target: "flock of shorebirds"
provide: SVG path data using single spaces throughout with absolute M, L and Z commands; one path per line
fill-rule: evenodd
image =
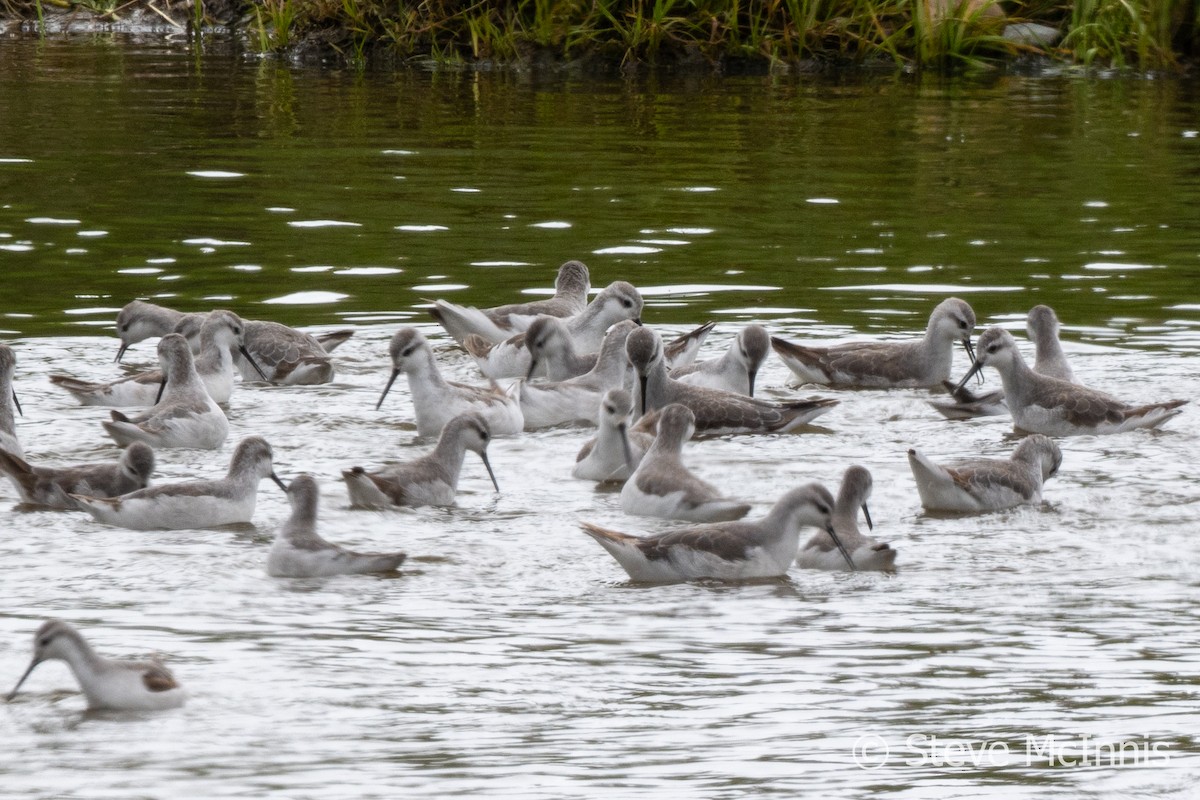
M 582 526 L 636 581 L 739 580 L 781 576 L 792 566 L 831 570 L 891 570 L 898 552 L 858 529 L 859 510 L 870 530 L 871 474 L 859 465 L 846 470 L 837 497 L 816 482 L 786 492 L 763 519 L 741 521 L 751 508 L 693 474 L 683 461 L 683 445 L 695 435 L 778 433 L 799 429 L 839 403 L 830 397 L 771 402 L 754 396 L 756 375 L 773 348 L 798 384 L 834 388 L 947 388 L 928 402 L 947 418 L 1010 414 L 1017 430 L 1027 433 L 1009 459 L 940 464 L 913 449 L 907 453 L 922 505 L 929 510 L 981 512 L 1040 502 L 1043 482 L 1057 472 L 1063 456 L 1053 438 L 1157 427 L 1180 412 L 1183 400 L 1132 406 L 1076 382 L 1059 343 L 1057 318 L 1050 308 L 1038 305 L 1028 314 L 1027 329 L 1037 354 L 1033 367 L 1027 365 L 1008 330 L 990 327 L 972 344 L 976 316 L 966 301 L 950 297 L 933 308 L 924 336 L 903 342 L 857 342 L 819 349 L 771 337 L 760 325 L 745 326 L 722 357 L 695 360 L 712 322 L 669 342 L 641 323 L 642 297 L 628 282 L 614 282 L 589 301 L 590 277 L 586 265 L 572 260 L 560 267 L 553 298 L 483 310 L 437 300 L 430 312 L 477 363 L 489 384 L 469 385 L 445 380 L 427 339 L 416 328 L 402 327 L 389 342 L 392 369 L 377 409 L 401 374 L 407 377 L 418 435 L 438 438 L 432 451 L 413 462 L 372 471 L 358 465 L 342 473 L 353 508 L 452 504 L 467 449 L 479 455 L 498 491 L 486 451 L 491 438 L 561 424 L 594 424 L 597 433 L 580 449 L 572 475 L 579 480 L 621 483 L 620 508 L 631 514 L 697 523 L 657 536 L 635 536 L 583 522 Z M 238 443 L 225 478 L 149 486 L 157 449 L 218 449 L 229 435 L 225 411 L 237 371 L 245 381 L 297 384 L 327 383 L 335 374 L 330 352 L 353 333 L 345 330 L 318 337 L 272 322 L 243 320 L 229 311 L 185 313 L 134 300 L 117 316 L 118 362 L 132 344 L 157 336 L 159 369 L 100 384 L 54 374 L 49 379 L 86 405 L 146 407 L 130 416 L 114 408 L 102 427 L 124 451 L 117 463 L 37 467 L 25 461 L 13 419 L 21 410 L 13 386 L 13 349 L 0 344 L 0 465 L 27 504 L 84 511 L 105 523 L 133 529 L 204 528 L 251 520 L 261 479 L 270 477 L 287 493 L 292 507 L 265 560 L 272 577 L 307 577 L 397 570 L 404 553 L 362 554 L 325 541 L 317 531 L 319 489 L 315 478 L 302 474 L 286 484 L 273 472 L 271 445 L 254 435 Z M 115 661 L 99 657 L 69 623 L 50 619 L 36 633 L 33 661 L 8 699 L 41 661 L 62 658 L 75 673 L 92 708 L 145 710 L 178 706 L 185 696 L 168 671 L 158 663 Z M 986 365 L 999 372 L 1004 389 L 977 396 L 966 385 Z M 953 350 L 961 344 L 973 363 L 958 383 L 950 383 Z M 805 526 L 818 529 L 801 544 Z

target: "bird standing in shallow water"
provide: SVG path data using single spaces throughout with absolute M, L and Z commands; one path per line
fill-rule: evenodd
M 0 450 L 0 470 L 7 474 L 25 503 L 53 508 L 74 510 L 80 507 L 69 495 L 80 494 L 95 497 L 112 497 L 132 492 L 146 487 L 155 468 L 155 456 L 152 448 L 141 442 L 136 442 L 125 448 L 118 462 L 57 467 L 33 466 L 18 456 Z
M 635 581 L 667 583 L 706 578 L 731 581 L 782 576 L 797 556 L 801 526 L 812 525 L 828 530 L 841 547 L 832 527 L 833 498 L 825 488 L 814 483 L 791 490 L 778 501 L 765 518 L 755 522 L 719 522 L 691 527 L 656 536 L 637 537 L 584 522 L 581 527 L 610 553 Z
M 479 387 L 447 381 L 441 376 L 428 341 L 416 328 L 402 328 L 393 335 L 388 349 L 394 368 L 375 408 L 379 409 L 400 373 L 407 375 L 419 436 L 438 436 L 450 419 L 469 411 L 476 411 L 484 417 L 493 435 L 514 435 L 521 432 L 524 422 L 519 401 L 516 396 L 501 391 L 497 386 Z
M 11 702 L 27 678 L 40 663 L 55 659 L 65 661 L 73 672 L 85 695 L 89 710 L 134 711 L 154 711 L 179 707 L 186 701 L 186 695 L 169 671 L 157 661 L 134 662 L 107 659 L 98 655 L 75 628 L 61 620 L 52 619 L 44 623 L 35 634 L 33 660 L 6 700 Z
M 1034 372 L 1023 359 L 1011 334 L 1003 328 L 992 327 L 980 335 L 974 364 L 958 384 L 959 388 L 986 366 L 992 366 L 1000 373 L 1006 400 L 1016 429 L 1053 436 L 1113 434 L 1139 428 L 1156 428 L 1180 413 L 1187 400 L 1177 400 L 1134 406 L 1118 400 L 1100 391 Z
M 498 486 L 487 455 L 487 447 L 491 438 L 486 420 L 478 412 L 467 412 L 450 420 L 443 429 L 433 451 L 409 463 L 391 466 L 372 473 L 356 466 L 342 473 L 347 486 L 351 506 L 357 508 L 384 508 L 392 506 L 421 506 L 425 505 L 448 506 L 454 504 L 458 482 L 466 450 L 479 454 L 497 492 Z
M 838 401 L 830 399 L 814 399 L 791 401 L 779 404 L 728 392 L 685 384 L 670 378 L 667 372 L 661 339 L 655 332 L 643 327 L 632 332 L 626 341 L 626 354 L 637 378 L 642 414 L 674 403 L 684 405 L 694 413 L 698 433 L 714 435 L 720 433 L 781 433 L 795 430 L 837 405 Z
M 1023 438 L 1009 459 L 973 459 L 949 465 L 937 464 L 913 448 L 908 451 L 908 458 L 923 507 L 931 511 L 974 512 L 999 510 L 1022 504 L 1041 502 L 1044 481 L 1057 474 L 1062 462 L 1062 451 L 1053 440 L 1041 434 L 1034 434 Z
M 628 514 L 698 522 L 732 521 L 744 517 L 750 510 L 750 504 L 725 497 L 716 487 L 697 477 L 682 462 L 682 447 L 694 432 L 694 416 L 690 410 L 678 404 L 671 404 L 662 409 L 657 420 L 657 435 L 635 471 L 625 483 L 620 495 L 621 508 Z
M 856 570 L 893 570 L 897 552 L 886 543 L 880 543 L 860 531 L 857 522 L 858 511 L 862 511 L 869 528 L 874 529 L 867 503 L 872 490 L 873 482 L 870 472 L 863 467 L 855 465 L 847 469 L 842 480 L 832 519 L 833 529 L 845 550 L 850 554 L 850 562 L 845 559 L 830 535 L 823 531 L 816 533 L 801 548 L 796 562 L 798 567 L 839 571 L 848 569 L 851 562 Z
M 776 352 L 792 372 L 797 384 L 811 383 L 858 388 L 934 388 L 950 378 L 954 345 L 960 342 L 970 358 L 975 358 L 970 339 L 977 320 L 970 304 L 958 298 L 948 298 L 940 303 L 931 314 L 924 338 L 907 342 L 855 342 L 824 348 L 801 346 L 774 336 L 771 341 Z
M 164 381 L 161 397 L 155 405 L 140 415 L 128 417 L 115 410 L 111 412 L 112 420 L 101 424 L 118 445 L 126 446 L 136 441 L 142 441 L 156 448 L 172 447 L 206 449 L 215 449 L 221 446 L 228 434 L 228 421 L 224 413 L 208 394 L 196 371 L 191 352 L 185 339 L 180 334 L 167 334 L 158 343 L 158 354 Z
M 289 518 L 278 530 L 267 560 L 266 571 L 271 577 L 322 577 L 345 574 L 383 573 L 396 571 L 407 557 L 404 553 L 370 554 L 358 553 L 324 540 L 316 531 L 319 496 L 319 489 L 315 479 L 304 473 L 292 480 L 287 491 L 292 510 Z
M 258 485 L 263 478 L 270 478 L 286 493 L 287 487 L 274 472 L 272 464 L 273 453 L 269 444 L 261 437 L 251 436 L 241 440 L 232 457 L 225 478 L 157 485 L 113 498 L 98 498 L 72 494 L 71 499 L 100 522 L 134 530 L 208 528 L 231 524 L 250 522 L 256 506 Z

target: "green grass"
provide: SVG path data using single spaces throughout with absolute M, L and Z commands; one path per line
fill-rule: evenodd
M 808 61 L 840 64 L 884 61 L 943 71 L 993 68 L 1018 53 L 1034 52 L 1070 63 L 1149 70 L 1179 68 L 1200 55 L 1200 0 L 1005 0 L 998 16 L 967 0 L 951 0 L 943 13 L 931 14 L 927 0 L 408 0 L 245 0 L 244 29 L 259 50 L 280 52 L 312 41 L 336 50 L 350 63 L 363 65 L 373 54 L 384 52 L 403 59 L 417 57 L 452 64 L 476 62 L 525 63 L 534 57 L 567 60 L 586 58 L 628 67 L 645 64 L 756 62 L 768 67 Z M 1007 21 L 1032 21 L 1057 28 L 1066 34 L 1059 46 L 1047 52 L 1010 43 L 1000 36 Z M 101 9 L 106 0 L 0 0 L 0 12 L 43 18 L 43 2 Z M 198 32 L 207 23 L 202 0 L 195 0 L 190 21 Z

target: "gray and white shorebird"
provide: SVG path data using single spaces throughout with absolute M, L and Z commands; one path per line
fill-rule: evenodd
M 623 389 L 610 389 L 599 402 L 597 435 L 585 443 L 578 453 L 572 473 L 573 478 L 601 482 L 623 482 L 629 478 L 653 443 L 654 435 L 646 432 L 630 429 L 629 420 L 633 405 L 631 395 Z
M 575 350 L 580 355 L 597 352 L 600 348 L 606 331 L 617 322 L 628 319 L 639 323 L 643 304 L 642 297 L 632 285 L 620 280 L 611 284 L 598 294 L 584 310 L 562 321 L 570 336 Z M 486 350 L 469 351 L 484 375 L 491 379 L 531 377 L 532 358 L 526 343 L 527 333 L 519 333 L 497 344 L 487 346 Z
M 464 345 L 467 337 L 474 334 L 491 343 L 498 343 L 527 329 L 535 318 L 542 316 L 565 318 L 579 313 L 586 307 L 590 284 L 589 270 L 581 261 L 573 260 L 561 264 L 556 279 L 554 296 L 548 299 L 482 309 L 457 305 L 443 300 L 436 300 L 430 313 L 460 345 Z
M 1059 337 L 1060 325 L 1057 315 L 1051 307 L 1044 305 L 1036 305 L 1027 313 L 1026 328 L 1027 334 L 1035 347 L 1035 359 L 1033 370 L 1039 374 L 1074 383 L 1076 379 L 1063 351 Z
M 350 574 L 385 573 L 396 572 L 407 556 L 404 552 L 384 553 L 358 553 L 327 541 L 317 533 L 319 490 L 316 480 L 307 474 L 300 474 L 290 482 L 287 492 L 291 506 L 291 515 L 278 529 L 266 563 L 266 573 L 273 577 L 306 578 Z
M 662 342 L 657 333 L 643 327 L 632 332 L 626 342 L 626 353 L 637 380 L 642 414 L 678 402 L 689 408 L 695 416 L 697 432 L 708 434 L 733 433 L 790 432 L 808 423 L 839 403 L 832 399 L 809 399 L 775 403 L 719 390 L 685 384 L 670 378 L 664 361 Z
M 68 495 L 79 494 L 96 497 L 114 497 L 147 487 L 155 467 L 155 457 L 152 448 L 141 442 L 134 442 L 125 449 L 117 462 L 113 462 L 56 467 L 33 466 L 17 455 L 0 450 L 0 469 L 8 476 L 24 503 L 58 509 L 77 509 L 79 505 Z
M 1044 480 L 1056 475 L 1062 463 L 1062 454 L 1058 445 L 1046 435 L 1033 434 L 1022 439 L 1009 459 L 970 459 L 946 465 L 936 463 L 915 449 L 908 449 L 908 459 L 923 507 L 929 511 L 969 512 L 993 511 L 1010 508 L 1018 505 L 1041 503 Z
M 904 342 L 855 342 L 829 347 L 810 347 L 792 343 L 778 337 L 772 337 L 771 342 L 775 351 L 791 371 L 796 382 L 856 388 L 906 388 L 935 387 L 950 378 L 954 346 L 960 343 L 972 359 L 971 337 L 977 320 L 971 306 L 961 299 L 952 297 L 942 301 L 931 313 L 923 339 Z
M 394 368 L 376 406 L 378 410 L 398 376 L 403 372 L 408 380 L 418 434 L 422 436 L 437 436 L 452 418 L 469 411 L 477 411 L 485 418 L 492 435 L 515 435 L 521 432 L 524 421 L 518 398 L 512 393 L 506 393 L 493 383 L 490 387 L 479 387 L 445 380 L 439 370 L 430 345 L 421 332 L 414 328 L 402 328 L 393 335 L 389 345 L 389 353 Z
M 580 526 L 613 556 L 635 582 L 670 583 L 704 578 L 733 581 L 783 576 L 797 557 L 801 527 L 811 525 L 832 532 L 833 498 L 823 486 L 813 483 L 791 490 L 780 499 L 763 519 L 757 521 L 719 522 L 690 527 L 655 536 L 639 537 L 607 529 L 585 522 Z
M 232 352 L 236 350 L 253 366 L 257 364 L 244 346 L 245 325 L 237 315 L 225 310 L 217 310 L 205 315 L 200 326 L 200 344 L 198 354 L 194 356 L 195 368 L 210 397 L 218 404 L 228 403 L 234 384 L 234 365 Z M 65 375 L 49 375 L 50 382 L 69 392 L 84 405 L 124 406 L 151 406 L 156 404 L 165 374 L 160 370 L 152 370 L 128 376 L 116 381 L 105 383 L 89 382 Z M 259 368 L 258 376 L 265 381 L 266 375 Z
M 64 660 L 75 676 L 86 698 L 89 711 L 155 711 L 175 708 L 185 704 L 186 694 L 167 668 L 156 660 L 130 661 L 107 659 L 97 654 L 78 631 L 64 620 L 51 619 L 41 625 L 35 635 L 33 658 L 28 668 L 5 700 L 11 702 L 29 676 L 39 664 L 49 660 Z
M 584 422 L 597 425 L 601 397 L 609 390 L 622 387 L 628 368 L 624 345 L 630 333 L 638 327 L 633 321 L 625 320 L 614 325 L 606 334 L 597 358 L 591 369 L 580 376 L 557 382 L 542 383 L 520 382 L 519 393 L 525 429 L 529 430 L 574 422 Z
M 487 449 L 491 436 L 488 424 L 480 413 L 472 411 L 453 417 L 442 429 L 437 445 L 431 452 L 409 463 L 390 466 L 374 472 L 368 472 L 360 465 L 342 472 L 347 487 L 351 506 L 357 508 L 384 508 L 394 506 L 453 506 L 466 450 L 479 454 L 497 493 L 499 489 L 487 455 Z
M 976 348 L 977 356 L 972 366 L 958 385 L 962 385 L 986 366 L 993 366 L 1000 374 L 1006 399 L 1016 430 L 1058 436 L 1118 433 L 1138 428 L 1155 428 L 1180 413 L 1186 399 L 1139 405 L 1127 404 L 1097 390 L 1034 372 L 1024 361 L 1011 334 L 1003 328 L 993 327 L 981 334 Z
M 874 528 L 867 505 L 873 486 L 872 476 L 866 468 L 856 465 L 848 468 L 844 474 L 836 502 L 832 520 L 833 529 L 850 559 L 845 558 L 830 535 L 823 531 L 814 534 L 800 549 L 796 562 L 798 567 L 836 571 L 847 570 L 852 562 L 854 569 L 864 571 L 889 571 L 894 569 L 897 552 L 887 543 L 881 543 L 860 531 L 857 519 L 860 509 L 870 530 Z
M 182 448 L 215 449 L 221 446 L 228 434 L 228 421 L 224 413 L 208 393 L 195 368 L 191 352 L 184 337 L 178 334 L 168 334 L 161 339 L 158 346 L 159 363 L 165 379 L 160 400 L 144 413 L 129 418 L 117 410 L 111 411 L 112 421 L 102 421 L 103 427 L 119 446 L 125 446 L 139 440 L 157 448 Z
M 560 381 L 583 375 L 594 367 L 597 357 L 595 353 L 582 355 L 577 352 L 574 341 L 563 320 L 555 317 L 543 316 L 535 319 L 526 331 L 520 334 L 529 353 L 529 367 L 524 377 L 528 380 L 534 377 L 545 377 L 552 381 Z M 480 366 L 481 371 L 487 367 L 487 357 L 491 350 L 498 346 L 472 333 L 464 343 L 464 347 Z
M 287 385 L 328 383 L 334 377 L 334 368 L 327 354 L 353 335 L 352 329 L 312 335 L 272 321 L 245 320 L 244 344 L 254 363 L 237 354 L 234 363 L 245 380 L 259 380 L 264 372 L 269 382 Z M 163 336 L 171 332 L 180 332 L 188 338 L 191 346 L 198 349 L 200 329 L 207 312 L 185 313 L 136 299 L 126 305 L 117 316 L 117 331 L 122 343 L 116 358 L 119 362 L 130 345 L 155 336 Z
M 1077 384 L 1072 368 L 1067 361 L 1059 340 L 1059 321 L 1053 309 L 1045 305 L 1037 305 L 1027 315 L 1026 327 L 1027 333 L 1035 348 L 1034 372 Z M 1005 415 L 1009 413 L 1003 390 L 999 389 L 975 394 L 964 385 L 957 385 L 947 380 L 942 384 L 950 394 L 950 398 L 929 400 L 929 404 L 949 419 L 963 419 L 985 416 Z
M 171 530 L 209 528 L 251 521 L 256 505 L 258 486 L 262 479 L 270 478 L 286 493 L 287 487 L 274 472 L 272 447 L 262 437 L 252 436 L 242 440 L 234 451 L 226 476 L 220 479 L 200 480 L 157 485 L 112 498 L 99 498 L 76 494 L 69 495 L 80 507 L 100 522 L 135 530 Z
M 584 375 L 595 368 L 608 340 L 608 334 L 617 329 L 630 330 L 639 323 L 628 320 L 617 323 L 606 334 L 599 351 L 584 355 L 577 353 L 562 320 L 544 317 L 534 321 L 526 333 L 526 345 L 530 351 L 532 364 L 526 379 L 543 372 L 550 381 L 561 381 Z M 669 368 L 679 365 L 681 370 L 690 369 L 701 345 L 716 323 L 708 322 L 666 343 L 664 347 L 665 358 Z
M 718 488 L 699 478 L 684 465 L 682 458 L 683 445 L 692 435 L 695 429 L 693 412 L 680 404 L 671 404 L 661 409 L 657 422 L 657 436 L 636 469 L 624 485 L 620 494 L 620 506 L 627 514 L 699 522 L 717 522 L 741 519 L 750 511 L 750 504 L 726 497 Z
M 18 456 L 23 455 L 23 449 L 16 434 L 15 415 L 22 412 L 13 386 L 16 361 L 15 353 L 9 345 L 0 343 L 0 448 Z
M 671 370 L 671 377 L 683 383 L 737 393 L 753 397 L 756 376 L 770 351 L 770 338 L 764 326 L 753 324 L 743 328 L 723 356 Z

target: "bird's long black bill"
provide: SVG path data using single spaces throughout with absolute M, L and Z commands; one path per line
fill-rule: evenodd
M 754 398 L 755 384 L 757 372 L 752 370 L 748 372 L 749 392 L 749 397 Z
M 647 401 L 646 392 L 648 380 L 648 376 L 639 376 L 639 379 L 641 414 L 644 416 L 647 412 Z
M 981 371 L 984 365 L 980 362 L 976 360 L 970 369 L 955 387 L 954 392 L 956 393 L 961 390 L 969 380 L 972 377 Z
M 288 490 L 288 486 L 281 480 L 277 474 L 272 471 L 269 476 L 282 491 L 287 494 Z
M 525 381 L 530 381 L 534 376 L 535 371 L 538 365 L 537 357 L 531 357 L 530 366 L 525 377 Z
M 17 694 L 24 682 L 40 662 L 35 659 L 31 663 L 14 688 L 5 696 L 5 701 L 10 703 Z
M 869 530 L 873 530 L 873 524 L 867 503 L 864 502 L 862 505 L 862 509 L 866 522 L 868 526 Z
M 268 377 L 249 352 L 244 346 L 239 346 L 238 349 L 241 355 L 249 362 L 264 381 L 269 381 Z
M 969 336 L 965 336 L 961 341 L 965 351 L 973 364 L 976 360 L 976 354 L 973 345 Z M 979 381 L 980 385 L 984 382 L 982 373 L 979 373 Z
M 167 378 L 164 372 L 164 378 L 160 381 L 160 385 L 156 397 L 154 405 L 156 405 L 160 402 L 165 391 L 165 388 L 167 384 Z
M 486 452 L 481 452 L 480 455 L 481 459 L 485 466 L 496 492 L 500 491 L 493 471 L 488 458 Z
M 618 435 L 620 439 L 625 461 L 630 470 L 634 471 L 638 466 L 633 456 L 632 449 L 629 442 L 626 425 L 622 423 L 617 426 Z
M 831 525 L 825 529 L 831 538 L 844 558 L 851 572 L 852 571 L 858 571 L 849 553 Z
M 400 375 L 400 370 L 394 369 L 383 391 L 379 400 L 376 405 L 376 411 L 380 408 L 382 403 L 386 397 L 396 379 Z
M 23 417 L 23 411 L 20 404 L 16 393 L 14 388 L 12 391 L 12 400 L 17 411 L 19 415 Z
M 123 342 L 120 346 L 113 363 L 119 363 L 122 359 L 130 344 Z

